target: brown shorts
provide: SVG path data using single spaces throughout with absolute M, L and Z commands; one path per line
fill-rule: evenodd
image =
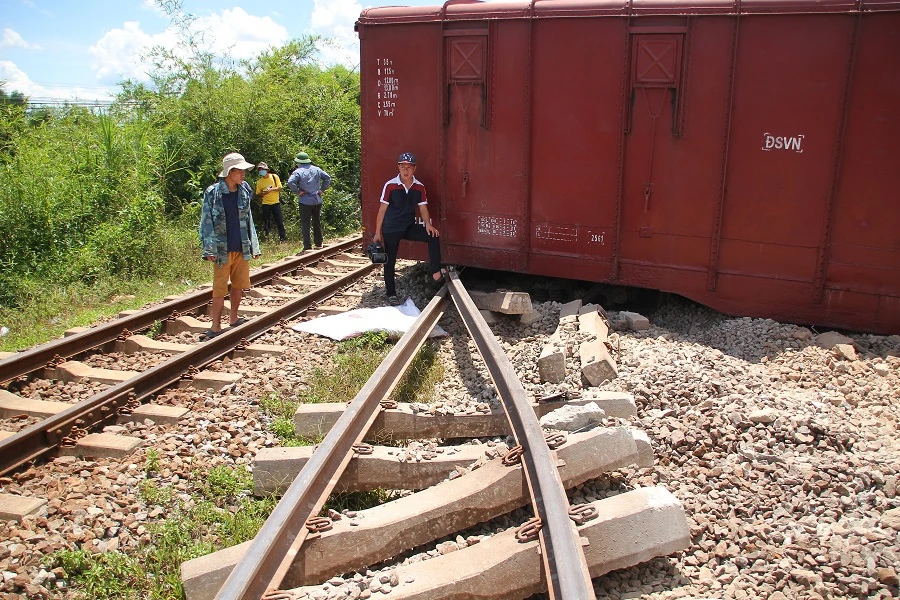
M 229 292 L 228 283 L 230 278 L 232 288 L 237 289 L 248 289 L 251 287 L 249 275 L 249 262 L 243 258 L 243 252 L 229 252 L 226 264 L 222 266 L 214 265 L 214 275 L 212 296 L 214 298 L 227 296 Z

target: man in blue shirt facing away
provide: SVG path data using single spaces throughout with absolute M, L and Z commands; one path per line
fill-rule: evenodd
M 287 182 L 288 188 L 298 196 L 303 237 L 304 251 L 312 249 L 310 234 L 310 223 L 312 220 L 315 246 L 321 249 L 323 242 L 323 238 L 320 218 L 322 202 L 322 192 L 331 185 L 331 177 L 323 170 L 313 164 L 307 153 L 299 152 L 295 158 L 296 168 L 291 174 Z

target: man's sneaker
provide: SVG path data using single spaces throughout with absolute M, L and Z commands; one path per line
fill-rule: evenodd
M 397 306 L 401 303 L 397 295 L 392 295 L 387 298 L 389 305 L 393 306 Z

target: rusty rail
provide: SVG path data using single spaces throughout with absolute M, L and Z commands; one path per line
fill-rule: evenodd
M 116 339 L 124 331 L 140 331 L 151 326 L 157 321 L 163 320 L 174 313 L 186 313 L 205 305 L 211 300 L 212 289 L 206 289 L 150 308 L 134 314 L 105 323 L 68 337 L 57 339 L 37 347 L 16 354 L 0 361 L 0 383 L 7 382 L 42 368 L 57 356 L 68 357 L 81 353 Z M 355 236 L 349 240 L 255 271 L 251 275 L 251 285 L 257 285 L 270 280 L 281 274 L 301 268 L 322 259 L 351 249 L 361 244 L 361 236 Z
M 488 369 L 502 403 L 517 443 L 523 450 L 521 458 L 526 479 L 531 495 L 543 550 L 542 555 L 550 596 L 555 600 L 581 600 L 594 597 L 593 587 L 577 529 L 570 518 L 568 498 L 557 470 L 555 457 L 551 454 L 536 416 L 512 365 L 460 281 L 456 272 L 451 269 L 447 279 L 450 295 Z
M 352 447 L 362 440 L 380 410 L 380 402 L 387 398 L 449 303 L 446 297 L 446 289 L 442 289 L 426 307 L 411 329 L 399 341 L 352 401 L 292 483 L 216 596 L 216 600 L 258 600 L 269 591 L 268 597 L 279 597 L 275 590 L 280 586 L 307 534 L 307 520 L 318 513 L 353 455 Z
M 282 320 L 287 320 L 305 311 L 312 305 L 332 296 L 351 283 L 363 277 L 375 269 L 376 265 L 368 264 L 270 312 L 248 321 L 239 327 L 226 329 L 222 334 L 187 351 L 177 355 L 129 380 L 112 387 L 10 437 L 0 441 L 0 476 L 51 451 L 75 431 L 91 429 L 100 425 L 114 422 L 122 408 L 163 389 L 176 382 L 192 368 L 199 368 L 225 355 L 241 343 L 258 337 Z

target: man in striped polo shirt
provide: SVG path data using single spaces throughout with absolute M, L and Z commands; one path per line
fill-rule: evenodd
M 416 168 L 416 158 L 412 153 L 406 152 L 399 156 L 398 161 L 399 174 L 384 185 L 380 200 L 380 208 L 377 216 L 374 240 L 383 244 L 387 255 L 387 261 L 384 266 L 385 292 L 391 305 L 399 304 L 395 284 L 395 266 L 400 243 L 403 239 L 427 243 L 432 279 L 436 287 L 443 284 L 439 236 L 439 231 L 431 223 L 427 205 L 427 199 L 425 187 L 414 175 Z M 421 222 L 416 222 L 415 215 L 418 206 L 421 216 Z

